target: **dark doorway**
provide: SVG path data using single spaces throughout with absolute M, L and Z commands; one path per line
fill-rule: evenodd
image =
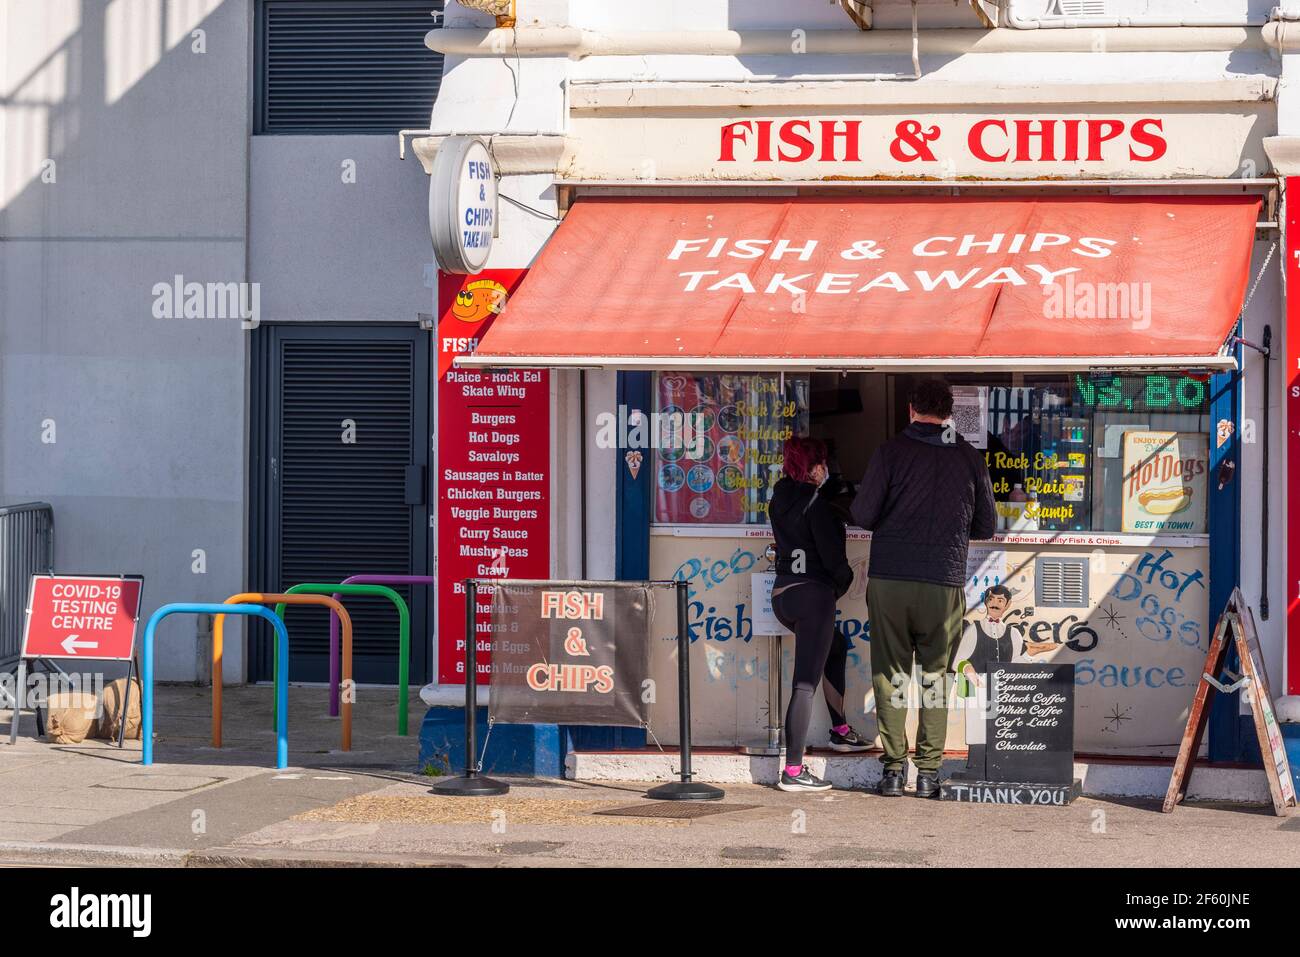
M 413 326 L 361 325 L 268 325 L 253 332 L 250 456 L 250 587 L 273 593 L 303 582 L 338 582 L 354 574 L 428 575 L 430 568 L 428 490 L 430 383 L 430 334 Z M 355 596 L 345 601 L 354 627 L 353 674 L 357 683 L 396 684 L 398 664 L 398 617 L 391 601 Z M 328 680 L 328 624 L 325 610 L 290 607 L 286 620 L 290 637 L 290 681 L 321 682 Z M 429 587 L 399 587 L 411 610 L 410 683 L 429 680 L 427 629 Z M 259 621 L 250 631 L 249 681 L 272 679 L 271 630 Z

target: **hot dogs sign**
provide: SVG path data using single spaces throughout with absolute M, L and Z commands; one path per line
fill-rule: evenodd
M 1160 431 L 1129 431 L 1124 434 L 1124 466 L 1122 508 L 1123 530 L 1127 532 L 1167 532 L 1200 533 L 1206 530 L 1206 478 L 1208 467 L 1208 438 L 1201 434 Z

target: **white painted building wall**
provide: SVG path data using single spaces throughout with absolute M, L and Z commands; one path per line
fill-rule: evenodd
M 1241 0 L 1165 5 L 1123 0 L 1107 3 L 1121 23 L 1180 16 L 1223 26 L 1215 29 L 1066 29 L 1065 23 L 1032 22 L 1054 7 L 1043 0 L 1011 3 L 1017 29 L 983 30 L 966 4 L 919 3 L 921 80 L 874 80 L 867 77 L 910 72 L 910 3 L 877 2 L 875 31 L 860 35 L 837 5 L 783 0 L 669 0 L 656 4 L 613 4 L 590 0 L 520 0 L 518 30 L 486 33 L 492 18 L 448 4 L 446 27 L 467 32 L 430 41 L 448 52 L 445 92 L 434 106 L 431 126 L 435 133 L 492 133 L 503 171 L 502 192 L 553 212 L 547 179 L 576 172 L 555 159 L 561 143 L 581 179 L 628 178 L 653 186 L 664 164 L 652 162 L 648 173 L 628 175 L 621 143 L 600 133 L 615 128 L 612 118 L 645 104 L 647 115 L 677 117 L 685 129 L 697 115 L 713 124 L 750 115 L 807 115 L 878 108 L 889 116 L 916 108 L 938 112 L 967 104 L 985 116 L 1021 109 L 1108 113 L 1117 107 L 1198 117 L 1178 156 L 1156 176 L 1170 178 L 1270 176 L 1264 139 L 1294 132 L 1291 62 L 1272 47 L 1278 34 L 1262 28 L 1274 4 Z M 1263 581 L 1258 543 L 1266 485 L 1271 529 L 1267 582 L 1273 612 L 1259 630 L 1275 692 L 1281 687 L 1283 608 L 1283 389 L 1281 369 L 1274 367 L 1269 397 L 1263 395 L 1262 359 L 1247 349 L 1244 416 L 1255 423 L 1259 441 L 1245 444 L 1238 479 L 1242 484 L 1242 580 L 1247 599 L 1256 605 Z M 538 220 L 519 233 L 520 212 L 503 206 L 505 221 L 490 266 L 527 267 L 537 255 L 552 225 Z M 1247 313 L 1244 336 L 1258 342 L 1267 322 L 1280 349 L 1282 329 L 1279 251 L 1275 252 Z M 592 514 L 612 514 L 614 457 L 594 451 L 589 460 L 589 501 Z M 590 576 L 613 574 L 612 528 L 594 522 L 589 530 Z M 713 180 L 729 176 L 703 158 L 715 140 L 676 164 L 667 179 Z M 612 372 L 589 376 L 589 410 L 614 409 Z M 855 52 L 776 52 L 781 33 L 797 41 L 804 30 L 811 50 L 853 45 Z M 1264 261 L 1275 231 L 1256 244 L 1251 280 Z M 1267 483 L 1260 469 L 1265 439 L 1272 447 Z M 570 496 L 577 477 L 567 470 L 556 475 Z M 749 44 L 763 53 L 708 53 Z M 560 534 L 577 535 L 577 516 L 569 515 Z M 1135 176 L 1118 163 L 1098 176 Z M 1262 432 L 1266 400 L 1271 411 L 1268 436 Z M 754 79 L 799 75 L 800 82 Z M 567 563 L 554 573 L 575 574 Z M 571 373 L 561 388 L 574 388 Z

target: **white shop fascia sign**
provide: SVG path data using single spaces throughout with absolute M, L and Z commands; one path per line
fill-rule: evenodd
M 1061 177 L 1089 179 L 1255 178 L 1269 169 L 1261 140 L 1275 131 L 1276 119 L 1270 103 L 1235 103 L 1221 112 L 1197 112 L 1180 104 L 1157 106 L 1125 104 L 1120 109 L 1090 108 L 1095 113 L 1039 106 L 1021 111 L 991 111 L 986 106 L 910 112 L 864 110 L 830 115 L 659 116 L 646 112 L 622 117 L 593 112 L 575 112 L 564 170 L 567 178 L 623 180 L 809 180 L 867 178 L 954 178 L 1007 179 Z

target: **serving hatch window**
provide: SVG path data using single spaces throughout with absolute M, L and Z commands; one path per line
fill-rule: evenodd
M 997 530 L 1004 532 L 1104 532 L 1200 534 L 1206 531 L 1209 454 L 1209 385 L 1206 377 L 1190 373 L 1077 372 L 1046 375 L 947 375 L 954 392 L 953 426 L 986 456 L 997 505 Z M 765 524 L 769 491 L 781 474 L 781 445 L 790 435 L 812 435 L 828 442 L 833 472 L 858 483 L 875 448 L 907 426 L 907 395 L 918 376 L 898 374 L 692 374 L 659 374 L 656 386 L 660 431 L 656 460 L 654 521 L 663 524 Z

